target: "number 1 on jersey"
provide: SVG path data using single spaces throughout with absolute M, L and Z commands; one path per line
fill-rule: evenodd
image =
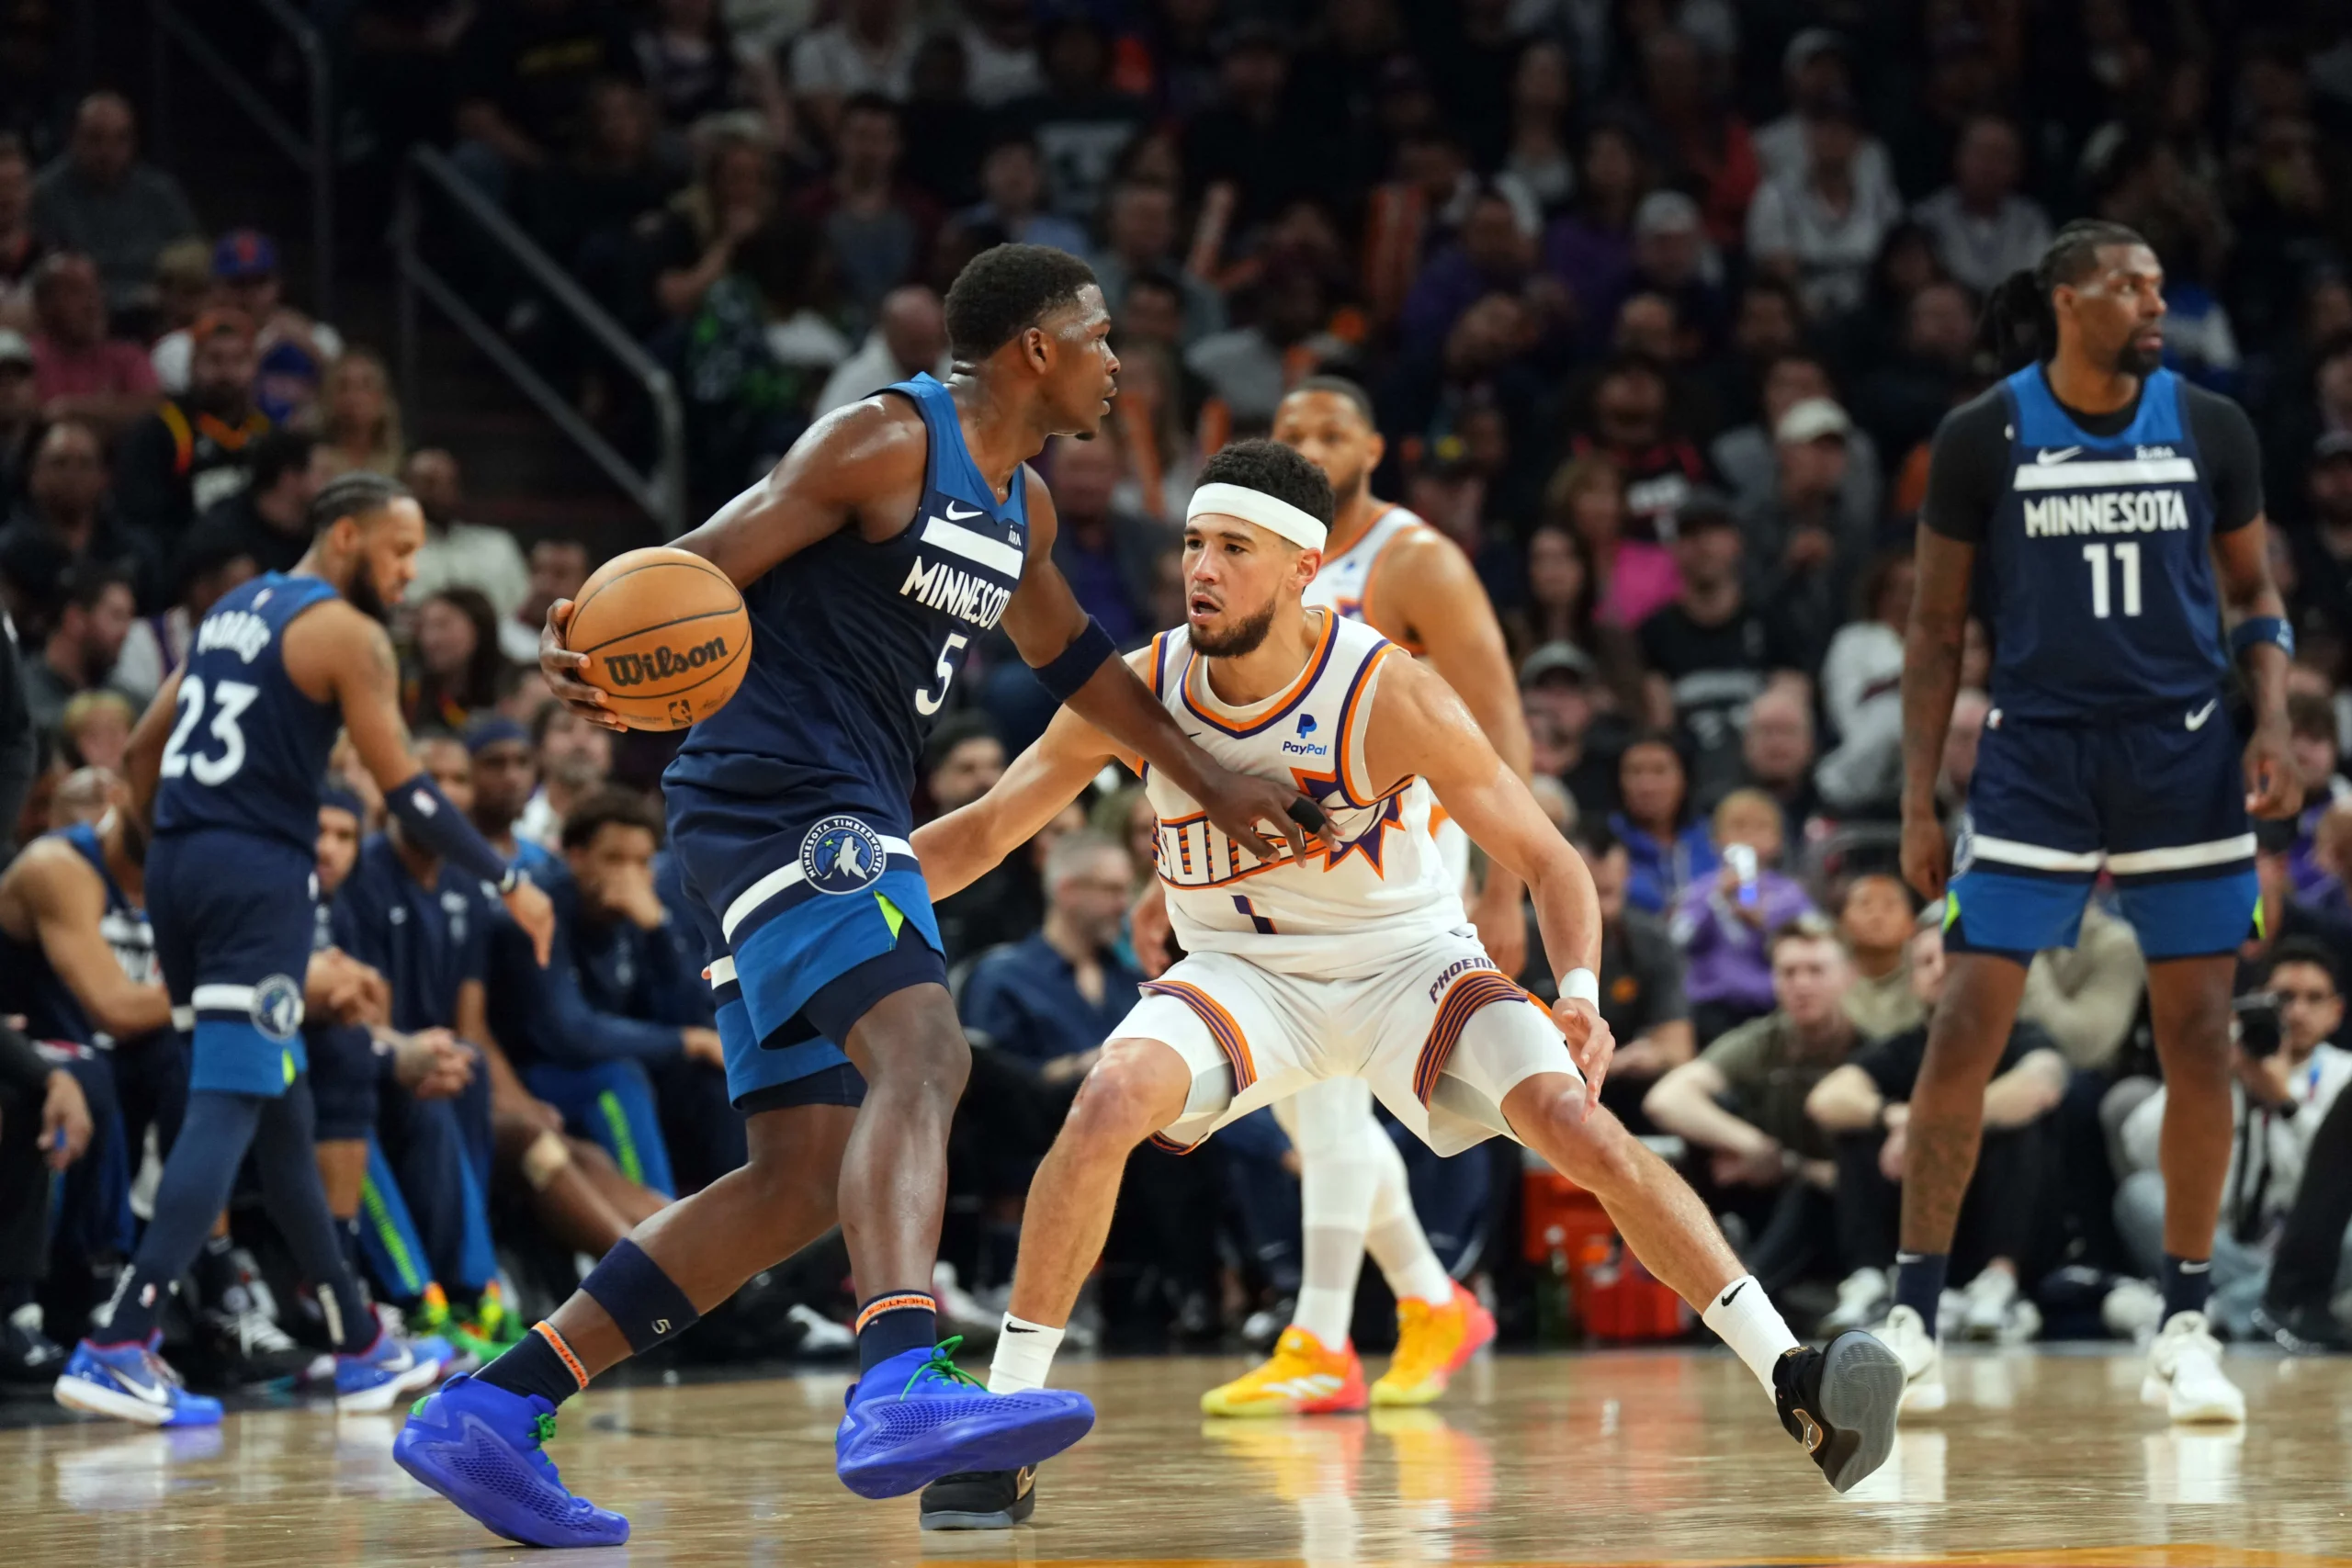
M 951 633 L 946 637 L 934 668 L 938 682 L 936 691 L 917 690 L 912 696 L 918 712 L 927 717 L 935 715 L 944 705 L 956 672 L 953 656 L 969 641 L 966 634 Z
M 2140 563 L 2140 545 L 2136 542 L 2120 542 L 2110 546 L 2102 542 L 2083 546 L 2083 556 L 2091 567 L 2091 594 L 2094 617 L 2109 619 L 2111 611 L 2108 559 L 2111 549 L 2121 583 L 2122 615 L 2135 617 L 2142 614 Z

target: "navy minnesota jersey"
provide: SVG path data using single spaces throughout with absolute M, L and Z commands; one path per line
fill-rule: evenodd
M 35 1039 L 62 1041 L 110 1050 L 117 1042 L 95 1025 L 74 992 L 52 968 L 37 934 L 21 943 L 0 933 L 0 1012 L 22 1013 L 26 1020 L 26 1032 Z M 136 985 L 162 985 L 153 933 L 145 910 L 132 903 L 108 871 L 95 827 L 77 823 L 54 834 L 88 861 L 102 881 L 106 897 L 99 929 L 126 976 Z
M 157 836 L 227 829 L 275 839 L 311 854 L 316 847 L 318 788 L 342 720 L 337 703 L 314 701 L 293 685 L 284 667 L 282 639 L 286 627 L 305 610 L 337 595 L 333 586 L 316 577 L 271 573 L 257 577 L 222 596 L 196 629 L 178 693 L 175 719 L 163 754 L 153 818 Z
M 2106 437 L 2087 433 L 2061 407 L 2038 364 L 2008 377 L 2000 389 L 2008 417 L 2007 468 L 1982 545 L 1996 644 L 1991 695 L 1997 708 L 2018 718 L 2064 719 L 2193 707 L 2220 694 L 2228 671 L 2211 554 L 2216 514 L 2214 497 L 2177 376 L 2161 369 L 2145 378 L 2136 414 L 2122 431 Z
M 1000 502 L 967 454 L 950 391 L 926 375 L 888 389 L 912 400 L 926 424 L 929 446 L 922 499 L 913 522 L 895 537 L 875 544 L 849 526 L 791 557 L 748 587 L 743 595 L 754 627 L 750 668 L 738 693 L 720 711 L 695 726 L 664 778 L 739 795 L 799 795 L 896 831 L 910 827 L 909 801 L 922 743 L 972 644 L 998 624 L 1021 578 L 1026 542 L 1025 470 L 1016 474 L 1010 499 Z

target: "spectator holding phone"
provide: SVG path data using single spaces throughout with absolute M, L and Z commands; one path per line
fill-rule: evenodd
M 1726 795 L 1713 812 L 1713 838 L 1722 860 L 1712 879 L 1694 882 L 1677 898 L 1671 933 L 1689 962 L 1686 988 L 1699 1041 L 1708 1043 L 1736 1025 L 1773 1010 L 1773 978 L 1767 941 L 1769 934 L 1815 908 L 1803 886 L 1778 870 L 1785 836 L 1778 805 L 1761 791 L 1742 789 Z

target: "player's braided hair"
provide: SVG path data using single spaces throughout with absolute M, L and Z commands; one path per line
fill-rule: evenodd
M 343 517 L 363 519 L 412 494 L 405 486 L 383 475 L 365 470 L 342 475 L 323 485 L 312 498 L 307 517 L 313 534 L 328 528 Z
M 1055 247 L 1009 243 L 984 250 L 965 266 L 950 287 L 944 305 L 952 356 L 957 363 L 974 363 L 988 357 L 1054 310 L 1075 302 L 1081 289 L 1096 281 L 1091 268 L 1081 260 Z
M 2095 269 L 2098 249 L 2112 245 L 2145 245 L 2147 241 L 2129 226 L 2105 219 L 2074 220 L 2060 230 L 2035 265 L 2011 274 L 1993 289 L 1986 299 L 1978 327 L 1978 346 L 1993 355 L 2005 375 L 2054 354 L 2057 344 L 2056 322 L 2050 300 L 2055 287 L 2078 283 Z
M 1235 442 L 1210 457 L 1198 473 L 1196 484 L 1228 483 L 1266 493 L 1293 505 L 1329 527 L 1333 520 L 1334 502 L 1329 484 L 1320 468 L 1295 449 L 1263 438 Z

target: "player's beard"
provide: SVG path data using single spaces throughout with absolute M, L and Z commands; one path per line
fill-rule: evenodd
M 1238 623 L 1220 633 L 1207 633 L 1196 627 L 1190 629 L 1191 641 L 1195 649 L 1210 658 L 1239 658 L 1255 651 L 1269 634 L 1277 605 L 1271 601 L 1258 615 Z
M 2151 348 L 2143 347 L 2134 341 L 2129 340 L 2118 350 L 2115 360 L 2116 373 L 2145 378 L 2162 366 L 2162 344 Z
M 366 561 L 356 563 L 351 581 L 345 590 L 345 597 L 352 605 L 380 624 L 389 624 L 391 609 L 376 587 Z

